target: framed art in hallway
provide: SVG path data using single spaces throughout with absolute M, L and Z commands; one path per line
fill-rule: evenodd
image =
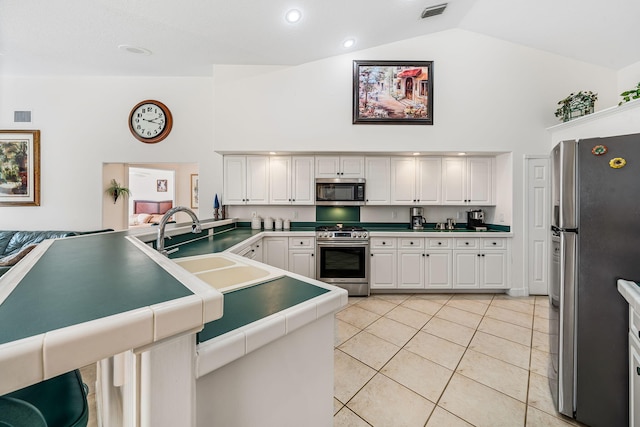
M 353 124 L 410 124 L 433 125 L 433 61 L 365 61 L 355 60 L 353 64 Z
M 40 206 L 40 130 L 0 130 L 0 206 Z
M 168 190 L 168 183 L 167 179 L 158 179 L 157 182 L 157 192 L 167 192 Z
M 199 206 L 199 175 L 197 174 L 191 174 L 191 208 L 196 210 Z

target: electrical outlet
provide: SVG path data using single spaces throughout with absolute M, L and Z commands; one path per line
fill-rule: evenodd
M 254 218 L 257 216 L 257 212 L 256 211 L 252 211 L 251 215 L 253 219 Z
M 504 223 L 505 222 L 505 218 L 503 213 L 500 213 L 499 216 L 499 221 L 500 223 Z
M 298 211 L 293 211 L 293 218 L 296 219 L 298 218 Z
M 396 219 L 397 217 L 397 213 L 395 210 L 391 212 L 391 217 L 392 219 Z

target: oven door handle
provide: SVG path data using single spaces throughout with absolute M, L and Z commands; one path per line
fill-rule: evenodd
M 317 247 L 318 246 L 329 247 L 353 247 L 355 246 L 360 247 L 365 246 L 369 246 L 369 242 L 341 241 L 333 241 L 331 242 L 316 242 Z

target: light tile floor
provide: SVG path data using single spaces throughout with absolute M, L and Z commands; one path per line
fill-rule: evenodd
M 398 427 L 402 426 L 451 427 L 464 426 L 493 427 L 580 426 L 577 422 L 557 414 L 550 394 L 547 367 L 549 356 L 548 322 L 550 313 L 547 296 L 515 298 L 500 294 L 393 294 L 349 299 L 349 305 L 336 314 L 334 410 L 334 427 L 353 426 Z

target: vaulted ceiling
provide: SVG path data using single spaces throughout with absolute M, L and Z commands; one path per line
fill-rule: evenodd
M 0 75 L 153 75 L 176 76 L 211 75 L 213 64 L 295 65 L 409 38 L 455 28 L 476 32 L 616 70 L 640 61 L 640 26 L 637 22 L 640 12 L 640 1 L 634 0 L 243 0 L 0 0 Z M 443 14 L 421 20 L 421 13 L 425 8 L 446 2 L 448 6 Z M 290 8 L 302 11 L 302 19 L 296 24 L 287 23 L 283 17 Z M 350 49 L 341 44 L 351 37 L 357 42 Z M 124 47 L 137 50 L 151 54 L 133 54 Z

